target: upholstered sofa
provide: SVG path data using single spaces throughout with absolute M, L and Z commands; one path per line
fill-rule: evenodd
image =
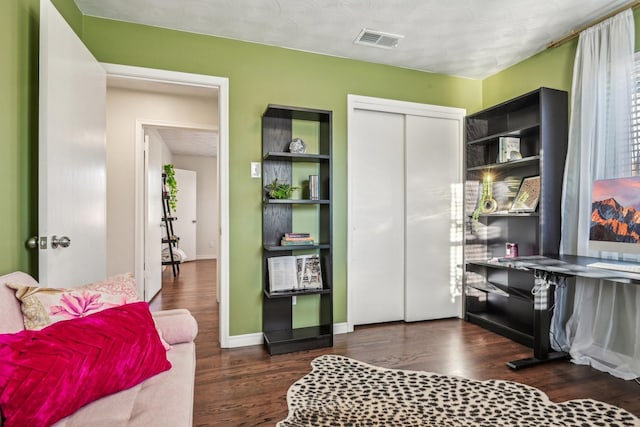
M 160 336 L 172 347 L 166 351 L 166 357 L 171 364 L 169 369 L 155 375 L 132 387 L 101 398 L 85 405 L 74 413 L 56 422 L 54 427 L 83 427 L 87 426 L 100 427 L 133 426 L 192 426 L 195 365 L 195 347 L 194 340 L 197 334 L 197 323 L 188 310 L 178 309 L 154 312 L 152 316 Z M 13 289 L 8 288 L 4 283 L 19 283 L 37 287 L 37 282 L 30 276 L 21 272 L 0 276 L 0 334 L 15 334 L 25 329 L 21 305 Z M 147 317 L 151 317 L 144 302 L 136 304 L 145 308 Z

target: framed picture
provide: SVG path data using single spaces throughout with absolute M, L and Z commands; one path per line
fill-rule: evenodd
M 520 153 L 520 138 L 516 137 L 499 137 L 499 143 L 497 163 L 502 163 L 518 159 L 522 157 Z
M 534 176 L 530 177 L 525 177 L 521 183 L 517 194 L 509 211 L 512 212 L 535 212 L 539 201 L 540 193 L 540 176 Z

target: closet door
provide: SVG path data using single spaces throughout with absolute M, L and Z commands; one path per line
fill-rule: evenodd
M 414 321 L 459 316 L 461 306 L 457 274 L 462 261 L 462 205 L 461 192 L 462 166 L 461 139 L 459 121 L 445 118 L 406 115 L 405 148 L 405 203 L 406 207 L 405 232 L 405 321 Z
M 349 204 L 348 227 L 348 326 L 399 320 L 414 321 L 459 316 L 461 311 L 462 215 L 462 133 L 465 111 L 461 109 L 349 95 L 349 144 L 348 148 Z
M 366 110 L 355 110 L 350 119 L 349 168 L 350 228 L 348 280 L 349 296 L 352 300 L 350 317 L 353 324 L 366 324 L 402 320 L 404 316 L 404 159 L 404 115 Z

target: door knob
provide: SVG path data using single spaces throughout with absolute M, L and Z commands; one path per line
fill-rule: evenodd
M 37 249 L 38 247 L 38 240 L 39 242 L 38 236 L 33 236 L 26 241 L 26 244 L 27 248 L 32 249 Z
M 26 247 L 30 249 L 37 249 L 46 250 L 47 248 L 47 243 L 48 239 L 47 236 L 33 236 L 26 241 Z
M 59 246 L 63 248 L 65 248 L 69 247 L 71 242 L 69 238 L 66 236 L 58 237 L 54 235 L 51 239 L 51 246 L 54 250 L 55 249 Z

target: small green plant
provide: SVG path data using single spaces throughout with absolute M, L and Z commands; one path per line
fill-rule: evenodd
M 299 189 L 298 187 L 294 187 L 287 183 L 280 183 L 276 177 L 270 184 L 268 184 L 264 187 L 267 191 L 270 198 L 275 199 L 290 199 L 292 195 L 293 191 Z
M 168 188 L 169 194 L 169 204 L 172 210 L 175 212 L 177 205 L 177 191 L 178 193 L 177 182 L 175 178 L 174 164 L 167 164 L 163 166 L 166 177 L 164 182 Z

